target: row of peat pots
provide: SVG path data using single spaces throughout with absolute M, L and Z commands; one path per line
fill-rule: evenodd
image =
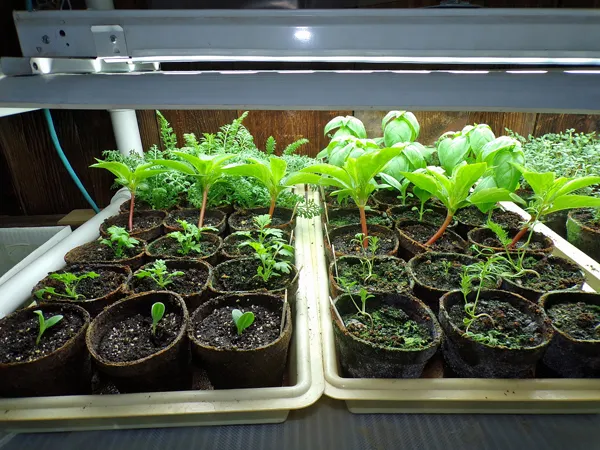
M 472 207 L 460 210 L 447 231 L 431 246 L 425 245 L 446 218 L 444 207 L 431 207 L 423 213 L 415 206 L 394 206 L 395 200 L 375 197 L 372 207 L 366 214 L 369 238 L 364 241 L 357 208 L 342 209 L 328 200 L 323 220 L 324 248 L 330 297 L 327 306 L 321 306 L 331 323 L 335 345 L 336 365 L 342 378 L 379 379 L 408 378 L 597 378 L 600 374 L 600 294 L 584 292 L 585 274 L 574 261 L 553 255 L 554 241 L 540 233 L 533 233 L 527 251 L 506 251 L 497 235 L 485 225 L 488 218 Z M 487 263 L 489 255 L 497 253 L 512 260 L 519 259 L 519 267 L 525 271 L 518 278 L 508 269 L 505 276 L 491 276 Z M 523 223 L 521 216 L 509 211 L 497 210 L 492 214 L 493 221 L 501 225 L 511 239 Z
M 238 246 L 244 240 L 258 242 L 266 232 L 288 245 L 293 242 L 293 211 L 276 209 L 270 226 L 264 226 L 265 210 L 207 211 L 204 224 L 214 228 L 214 234 L 197 230 L 198 211 L 182 209 L 170 211 L 135 210 L 132 232 L 127 232 L 128 213 L 110 217 L 100 227 L 101 238 L 70 250 L 64 257 L 67 266 L 38 282 L 27 305 L 0 320 L 0 397 L 17 397 L 174 391 L 209 389 L 276 387 L 288 384 L 288 351 L 295 322 L 294 312 L 299 274 L 294 264 L 293 247 L 284 261 L 286 270 L 278 276 L 261 278 L 257 274 L 261 261 L 252 255 L 252 245 Z M 257 218 L 263 218 L 261 229 Z

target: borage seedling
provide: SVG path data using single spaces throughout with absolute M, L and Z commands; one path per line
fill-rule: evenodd
M 175 271 L 169 272 L 165 260 L 157 260 L 150 266 L 137 272 L 135 275 L 137 279 L 151 278 L 161 289 L 173 283 L 174 278 L 185 275 L 183 271 Z
M 249 326 L 253 324 L 255 317 L 254 313 L 250 311 L 243 312 L 238 309 L 232 310 L 232 315 L 233 321 L 237 329 L 238 336 L 241 336 L 244 330 L 246 330 Z
M 125 249 L 133 248 L 140 243 L 137 239 L 131 237 L 125 228 L 114 225 L 106 229 L 109 236 L 109 239 L 101 239 L 100 242 L 103 245 L 109 246 L 113 251 L 116 258 L 121 259 L 125 256 Z
M 180 254 L 187 255 L 191 252 L 201 253 L 202 251 L 201 245 L 202 233 L 209 231 L 218 232 L 218 229 L 211 227 L 205 227 L 199 228 L 193 224 L 191 224 L 184 220 L 177 220 L 177 223 L 182 227 L 183 231 L 170 232 L 167 236 L 175 240 L 180 244 L 180 248 L 176 251 Z
M 152 325 L 151 324 L 152 335 L 155 336 L 156 334 L 157 325 L 164 316 L 165 312 L 165 304 L 161 302 L 157 302 L 152 305 L 151 309 Z
M 36 339 L 36 346 L 38 346 L 45 331 L 58 323 L 63 319 L 63 315 L 58 315 L 52 316 L 45 320 L 42 310 L 35 310 L 34 313 L 38 315 L 39 323 L 39 330 L 38 335 Z
M 55 287 L 45 287 L 40 289 L 35 292 L 35 296 L 42 300 L 45 294 L 73 299 L 74 300 L 85 296 L 76 292 L 77 287 L 80 282 L 85 279 L 94 279 L 99 277 L 100 275 L 93 271 L 78 275 L 69 272 L 52 274 L 48 277 L 63 283 L 63 288 L 66 294 L 62 294 L 56 291 Z

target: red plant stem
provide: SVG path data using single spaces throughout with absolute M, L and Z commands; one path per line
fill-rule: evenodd
M 276 204 L 276 199 L 272 199 L 270 204 L 269 215 L 272 220 L 274 212 L 274 211 Z
M 435 243 L 444 233 L 451 222 L 453 218 L 453 213 L 449 211 L 448 212 L 445 220 L 439 229 L 425 244 L 425 246 L 429 246 Z
M 128 224 L 128 231 L 131 232 L 133 231 L 133 217 L 134 209 L 135 193 L 131 192 L 130 208 Z
M 204 218 L 206 207 L 208 191 L 208 188 L 205 188 L 205 189 L 202 196 L 202 203 L 200 211 L 199 219 L 198 224 L 198 228 L 202 228 L 203 226 Z
M 530 220 L 515 236 L 509 245 L 508 248 L 514 248 L 516 244 L 520 241 L 527 232 L 529 229 L 532 222 L 532 220 Z
M 364 207 L 359 207 L 360 218 L 361 226 L 361 230 L 364 238 L 363 239 L 363 248 L 367 249 L 368 245 L 368 238 L 367 240 L 368 234 L 366 216 Z

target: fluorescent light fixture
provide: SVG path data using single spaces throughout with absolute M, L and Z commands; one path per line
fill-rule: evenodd
M 476 70 L 463 70 L 465 71 L 457 70 L 451 70 L 447 71 L 439 71 L 442 72 L 456 74 L 489 74 L 489 71 L 485 70 L 478 71 Z
M 296 30 L 294 33 L 294 38 L 299 41 L 307 43 L 308 42 L 312 39 L 312 32 L 308 29 L 310 28 L 302 27 L 298 27 L 300 28 L 296 28 Z
M 568 70 L 563 72 L 573 74 L 600 74 L 600 70 Z
M 507 70 L 506 73 L 513 74 L 544 74 L 549 72 L 546 70 Z
M 255 74 L 259 72 L 257 71 L 244 70 L 240 70 L 238 71 L 219 71 L 218 73 L 222 74 L 231 75 L 236 75 L 251 74 Z

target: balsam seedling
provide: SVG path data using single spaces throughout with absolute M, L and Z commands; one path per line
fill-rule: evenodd
M 35 296 L 42 300 L 45 294 L 73 299 L 74 300 L 84 296 L 76 292 L 76 289 L 79 283 L 84 279 L 94 279 L 99 277 L 100 275 L 92 271 L 79 275 L 79 276 L 69 272 L 51 274 L 49 278 L 62 282 L 65 293 L 64 294 L 57 292 L 54 287 L 45 287 L 40 289 L 35 292 Z
M 245 330 L 254 323 L 255 317 L 253 312 L 249 311 L 242 313 L 242 311 L 238 309 L 232 310 L 232 315 L 233 321 L 237 329 L 237 333 L 241 336 L 244 330 Z
M 135 275 L 138 279 L 143 279 L 148 277 L 152 279 L 160 288 L 164 288 L 169 285 L 173 283 L 173 278 L 184 275 L 184 272 L 180 271 L 174 271 L 169 273 L 168 269 L 164 260 L 156 260 L 153 265 L 137 272 Z
M 199 228 L 193 224 L 191 224 L 184 220 L 176 220 L 183 229 L 183 231 L 178 231 L 167 234 L 169 237 L 176 240 L 180 244 L 180 248 L 177 250 L 179 254 L 186 256 L 191 252 L 201 253 L 202 251 L 201 245 L 202 233 L 209 231 L 218 232 L 218 229 L 211 227 L 205 227 Z
M 63 319 L 63 315 L 57 315 L 49 317 L 47 320 L 45 319 L 42 310 L 35 310 L 34 313 L 38 315 L 39 323 L 39 330 L 38 335 L 36 339 L 36 346 L 38 346 L 45 331 L 58 323 Z
M 130 237 L 129 233 L 124 228 L 113 225 L 106 230 L 109 235 L 109 239 L 102 239 L 100 243 L 108 246 L 113 249 L 114 254 L 116 258 L 121 259 L 125 256 L 125 249 L 134 248 L 139 242 L 137 239 Z
M 151 327 L 152 331 L 152 335 L 155 336 L 156 334 L 157 325 L 164 316 L 165 312 L 165 304 L 161 302 L 157 302 L 152 305 L 151 309 L 152 325 Z

